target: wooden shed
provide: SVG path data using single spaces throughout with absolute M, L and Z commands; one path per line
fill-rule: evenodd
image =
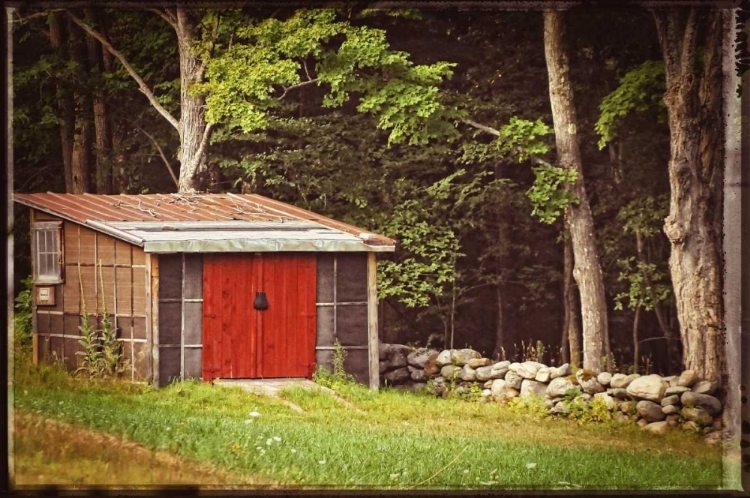
M 72 369 L 77 366 L 81 323 L 84 307 L 92 322 L 102 319 L 104 305 L 112 318 L 129 365 L 128 374 L 133 381 L 150 382 L 160 387 L 178 379 L 310 377 L 318 364 L 331 367 L 336 339 L 347 351 L 345 369 L 359 381 L 375 388 L 379 385 L 376 274 L 376 253 L 394 251 L 394 240 L 260 195 L 198 194 L 110 195 L 38 193 L 14 195 L 14 201 L 31 208 L 31 245 L 34 288 L 33 361 L 60 358 Z

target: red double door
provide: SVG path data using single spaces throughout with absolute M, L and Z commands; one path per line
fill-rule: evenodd
M 203 282 L 203 348 L 202 373 L 204 381 L 216 378 L 257 378 L 310 377 L 315 367 L 316 319 L 316 259 L 313 253 L 265 253 L 261 254 L 205 254 L 204 259 Z M 254 308 L 257 292 L 266 293 L 268 308 L 262 311 Z

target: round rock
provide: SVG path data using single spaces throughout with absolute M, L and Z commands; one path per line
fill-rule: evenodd
M 610 385 L 613 388 L 627 388 L 632 381 L 636 379 L 641 375 L 637 374 L 626 375 L 618 373 L 613 375 Z
M 521 385 L 520 396 L 523 397 L 536 396 L 540 397 L 545 395 L 547 386 L 543 383 L 528 379 L 524 379 Z
M 677 385 L 683 387 L 690 387 L 697 383 L 700 379 L 696 372 L 693 370 L 687 370 L 682 372 L 678 380 Z
M 559 377 L 552 380 L 548 385 L 546 389 L 546 395 L 550 398 L 563 397 L 568 391 L 572 389 L 576 389 L 580 391 L 580 387 L 573 384 L 573 382 L 566 377 Z
M 664 406 L 672 405 L 676 404 L 680 402 L 680 396 L 679 396 L 675 394 L 674 395 L 670 395 L 666 397 L 661 400 L 661 404 L 664 408 Z
M 611 374 L 607 372 L 601 372 L 597 377 L 597 381 L 603 386 L 609 386 L 611 382 L 612 378 L 612 374 Z
M 653 374 L 636 378 L 627 386 L 627 393 L 631 396 L 646 400 L 658 402 L 663 399 L 668 385 L 659 375 Z
M 702 408 L 698 407 L 683 407 L 680 413 L 685 420 L 691 421 L 698 424 L 705 425 L 711 423 L 713 419 L 711 415 L 707 411 Z
M 407 367 L 403 367 L 389 372 L 384 375 L 384 379 L 390 384 L 395 385 L 401 384 L 412 377 Z
M 451 364 L 451 351 L 453 350 L 442 350 L 438 355 L 436 359 L 437 366 L 438 366 L 442 368 L 443 366 Z
M 476 381 L 476 371 L 467 364 L 461 368 L 461 370 L 459 374 L 459 378 L 464 381 Z
M 539 382 L 546 383 L 550 381 L 551 377 L 551 373 L 550 368 L 546 367 L 541 367 L 535 376 L 535 380 Z
M 474 369 L 491 365 L 492 361 L 490 359 L 486 358 L 471 358 L 467 363 L 468 366 Z
M 457 366 L 449 364 L 442 367 L 441 370 L 441 376 L 447 379 L 452 379 L 460 374 L 462 367 Z
M 691 392 L 686 392 L 682 394 L 681 401 L 684 406 L 689 407 L 700 407 L 712 415 L 718 414 L 721 410 L 721 404 L 719 400 L 713 396 Z
M 505 380 L 511 388 L 518 390 L 521 388 L 521 384 L 524 379 L 516 373 L 512 371 L 508 371 L 505 376 Z
M 522 363 L 517 367 L 516 373 L 525 379 L 534 379 L 537 373 L 544 365 L 540 363 L 531 361 L 526 362 Z
M 666 433 L 669 427 L 669 423 L 666 421 L 656 421 L 658 422 L 653 422 L 643 427 L 643 429 L 652 433 L 661 435 Z
M 438 353 L 436 351 L 431 349 L 425 348 L 418 348 L 418 349 L 408 354 L 407 359 L 408 364 L 414 367 L 422 368 L 423 369 L 425 365 L 429 360 L 432 354 Z
M 692 392 L 699 394 L 713 395 L 717 389 L 717 385 L 715 382 L 705 381 L 706 380 L 696 383 L 692 388 Z
M 464 348 L 466 349 L 452 350 L 451 349 L 450 356 L 451 363 L 462 366 L 468 363 L 469 360 L 473 359 L 477 359 L 481 358 L 481 354 L 473 349 Z
M 638 413 L 642 418 L 648 422 L 654 422 L 663 420 L 667 416 L 662 410 L 661 406 L 653 402 L 645 400 L 641 400 L 636 405 L 636 409 Z

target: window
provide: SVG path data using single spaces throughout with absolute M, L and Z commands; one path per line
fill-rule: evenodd
M 35 283 L 62 283 L 61 258 L 61 222 L 38 222 L 33 224 L 32 229 L 32 234 L 33 254 L 35 251 L 36 257 L 34 263 L 34 279 Z

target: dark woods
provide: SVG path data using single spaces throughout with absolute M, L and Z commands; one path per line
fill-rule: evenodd
M 540 355 L 548 365 L 570 361 L 587 367 L 674 373 L 685 364 L 712 377 L 720 372 L 721 302 L 721 190 L 723 146 L 721 46 L 726 18 L 720 11 L 574 10 L 563 13 L 462 10 L 420 11 L 295 11 L 287 9 L 227 11 L 168 9 L 119 10 L 90 8 L 44 12 L 20 9 L 14 29 L 15 190 L 111 193 L 172 192 L 192 190 L 256 192 L 392 236 L 400 241 L 396 254 L 381 260 L 381 341 L 475 348 L 502 360 Z M 18 250 L 18 275 L 28 274 L 27 251 Z

